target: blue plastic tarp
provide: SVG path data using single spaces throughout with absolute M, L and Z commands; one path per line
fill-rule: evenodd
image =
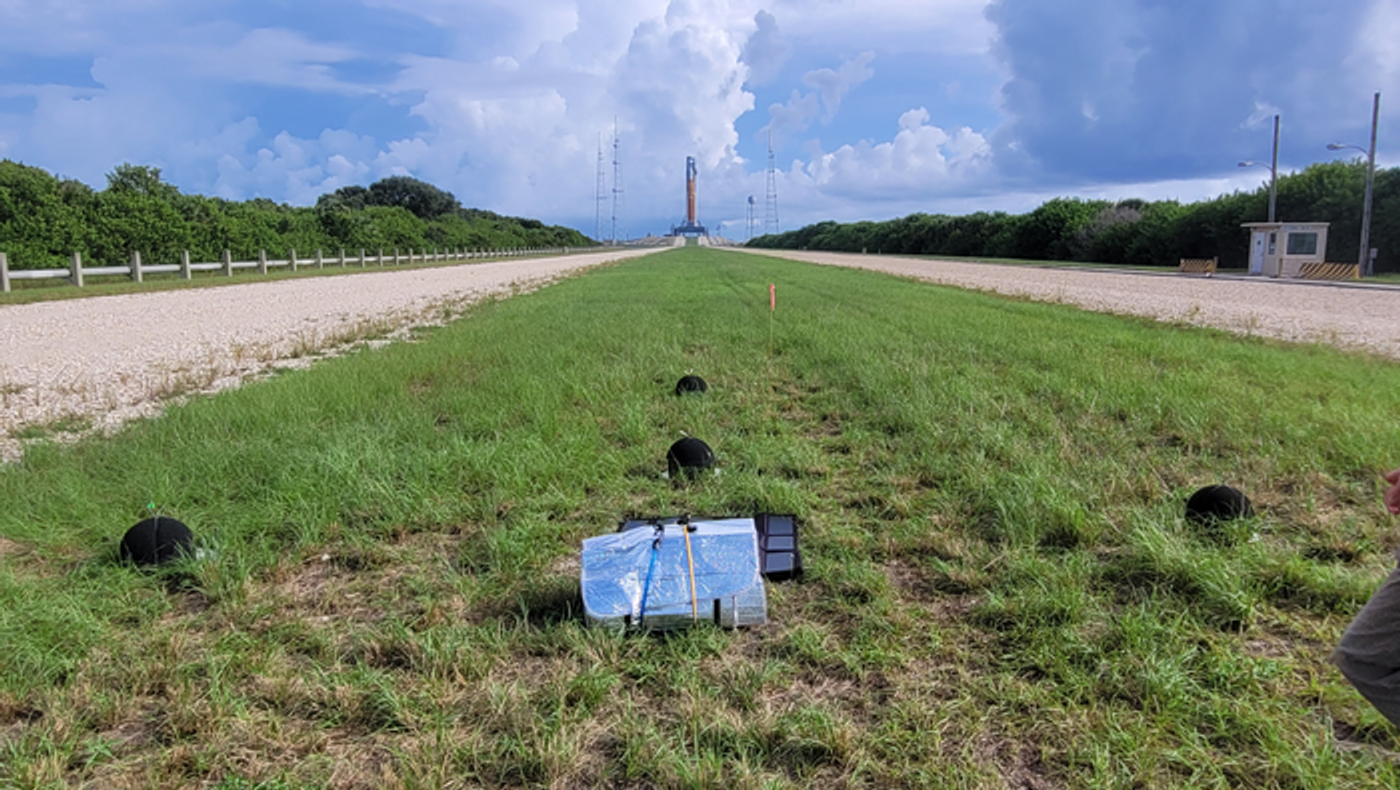
M 581 583 L 585 613 L 590 624 L 618 628 L 634 627 L 657 629 L 684 627 L 698 621 L 714 622 L 729 628 L 765 624 L 767 620 L 766 594 L 760 572 L 758 541 L 753 518 L 692 521 L 687 553 L 686 527 L 679 524 L 638 528 L 584 540 L 581 558 Z

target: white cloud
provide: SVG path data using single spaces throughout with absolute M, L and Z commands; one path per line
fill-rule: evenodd
M 1265 102 L 1255 101 L 1253 111 L 1241 124 L 1240 128 L 1254 130 L 1272 128 L 1273 116 L 1280 114 L 1280 110 L 1271 104 Z
M 378 173 L 364 158 L 378 149 L 372 139 L 358 137 L 347 132 L 327 130 L 314 140 L 302 140 L 284 132 L 275 135 L 270 145 L 250 154 L 225 153 L 217 159 L 217 178 L 214 184 L 214 194 L 230 199 L 260 196 L 301 205 L 314 203 L 320 195 L 348 185 L 362 183 L 369 178 L 391 174 L 386 170 Z M 246 151 L 246 146 L 256 133 L 256 121 L 246 119 L 223 130 L 218 138 L 196 145 L 195 149 Z M 176 153 L 180 159 L 194 154 L 188 150 Z
M 981 135 L 965 127 L 949 133 L 938 127 L 927 125 L 929 114 L 923 107 L 905 112 L 899 119 L 899 130 L 892 140 L 874 145 L 865 142 L 842 146 L 811 161 L 800 169 L 814 187 L 829 195 L 881 199 L 894 199 L 916 195 L 941 195 L 990 173 L 990 146 Z
M 764 131 L 771 131 L 780 145 L 788 137 L 806 130 L 812 121 L 821 114 L 821 105 L 817 93 L 803 94 L 794 90 L 788 102 L 769 105 L 770 122 Z
M 279 29 L 254 29 L 239 36 L 229 44 L 223 44 L 223 36 L 211 35 L 204 41 L 184 41 L 163 52 L 155 50 L 170 60 L 181 62 L 196 75 L 228 83 L 249 83 L 296 88 L 320 92 L 365 93 L 367 88 L 337 80 L 329 65 L 353 60 L 361 56 L 354 49 L 344 46 L 319 43 L 298 32 Z
M 775 80 L 791 54 L 791 44 L 780 34 L 776 18 L 766 11 L 761 10 L 753 17 L 756 29 L 743 45 L 741 59 L 749 70 L 748 85 L 759 86 L 768 84 Z
M 828 121 L 835 115 L 843 98 L 852 88 L 874 76 L 874 72 L 868 65 L 875 58 L 875 53 L 867 51 L 854 59 L 846 62 L 837 70 L 823 68 L 808 72 L 803 78 L 803 83 L 817 90 L 826 109 L 825 116 Z
M 804 46 L 829 40 L 833 30 L 867 37 L 900 30 L 933 49 L 968 49 L 967 36 L 946 36 L 957 18 L 973 19 L 985 46 L 982 2 L 947 0 L 922 5 L 879 0 L 865 9 L 842 3 L 745 0 L 622 0 L 607 4 L 541 0 L 525 8 L 504 0 L 367 0 L 357 7 L 419 19 L 439 29 L 448 46 L 393 55 L 390 75 L 378 81 L 346 79 L 344 68 L 365 60 L 384 63 L 370 36 L 340 42 L 307 24 L 250 25 L 166 0 L 144 0 L 129 19 L 95 0 L 13 1 L 0 7 L 0 19 L 77 53 L 92 52 L 96 90 L 23 88 L 42 105 L 22 129 L 0 123 L 0 140 L 57 162 L 78 163 L 84 179 L 100 184 L 99 175 L 121 161 L 148 162 L 174 172 L 201 173 L 194 186 L 232 198 L 260 195 L 298 203 L 311 203 L 320 192 L 394 173 L 408 173 L 450 189 L 465 201 L 511 213 L 576 216 L 592 208 L 599 132 L 609 132 L 616 117 L 622 132 L 623 178 L 631 213 L 651 217 L 683 213 L 683 159 L 697 156 L 709 206 L 745 198 L 763 178 L 738 153 L 737 121 L 755 108 L 746 86 L 776 79 L 800 38 Z M 328 118 L 325 131 L 308 138 L 241 104 L 232 88 L 274 87 L 308 96 L 360 96 L 376 106 L 397 107 L 422 123 L 422 131 L 378 139 Z M 774 123 L 798 132 L 822 113 L 829 122 L 853 87 L 873 78 L 873 44 L 827 68 L 809 71 L 789 108 L 774 107 Z M 840 148 L 826 165 L 833 173 L 849 156 Z M 924 135 L 922 124 L 900 134 Z M 866 145 L 866 157 L 885 149 Z M 843 34 L 838 52 L 851 46 Z
M 794 89 L 788 102 L 769 104 L 768 111 L 771 120 L 760 132 L 759 137 L 771 132 L 776 145 L 781 145 L 791 137 L 805 131 L 820 114 L 827 124 L 834 118 L 844 97 L 851 89 L 874 76 L 874 71 L 867 66 L 874 58 L 874 52 L 865 52 L 853 60 L 846 61 L 839 69 L 824 68 L 808 71 L 802 78 L 803 83 L 816 91 L 805 94 Z

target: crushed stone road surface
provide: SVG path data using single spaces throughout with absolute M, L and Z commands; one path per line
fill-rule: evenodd
M 532 289 L 591 267 L 656 251 L 641 249 L 393 271 L 377 270 L 372 272 L 0 306 L 0 458 L 15 460 L 23 448 L 13 435 L 24 426 L 86 426 L 107 430 L 129 419 L 155 413 L 173 394 L 217 391 L 276 368 L 309 363 L 309 355 L 338 348 L 367 335 L 379 336 L 441 321 L 445 316 L 483 299 Z
M 931 282 L 1042 301 L 1068 304 L 1095 311 L 1146 317 L 1162 321 L 1208 326 L 1243 335 L 1261 336 L 1296 342 L 1315 342 L 1400 359 L 1400 287 L 1358 283 L 1330 283 L 1235 276 L 1209 277 L 1171 273 L 954 262 L 913 258 L 814 252 L 750 251 L 813 263 L 867 269 Z

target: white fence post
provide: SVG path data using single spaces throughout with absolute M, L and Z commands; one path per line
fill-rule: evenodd
M 400 263 L 399 249 L 396 246 L 393 250 L 393 265 L 397 267 Z
M 378 248 L 377 265 L 382 268 L 384 264 L 384 257 L 382 248 Z
M 7 256 L 5 252 L 0 252 L 0 288 L 4 292 L 9 293 L 11 289 Z
M 223 252 L 223 273 L 228 277 L 233 277 L 233 272 L 231 254 L 230 250 L 226 249 Z
M 192 279 L 190 255 L 188 250 L 183 250 L 181 258 L 181 277 L 185 280 L 189 280 Z
M 70 265 L 70 281 L 77 287 L 83 287 L 83 279 L 81 259 L 80 253 L 74 251 Z
M 323 264 L 322 251 L 319 247 L 316 251 L 315 261 L 316 261 L 316 269 L 323 269 Z
M 290 251 L 289 261 L 290 263 L 290 270 L 295 273 L 297 270 L 297 259 L 296 252 L 295 248 L 291 248 Z
M 359 248 L 359 268 L 365 268 L 366 263 L 365 254 L 364 248 Z
M 258 273 L 263 275 L 267 274 L 267 262 L 265 250 L 259 249 Z
M 141 260 L 139 250 L 133 250 L 129 268 L 130 270 L 130 277 L 133 282 L 142 283 Z

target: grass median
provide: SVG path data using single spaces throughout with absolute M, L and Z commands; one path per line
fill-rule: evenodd
M 525 296 L 481 304 L 455 324 L 171 409 L 108 438 L 30 447 L 22 462 L 0 469 L 0 645 L 0 785 L 279 787 L 665 786 L 670 787 L 1391 787 L 1398 736 L 1325 661 L 1346 623 L 1394 561 L 1395 526 L 1380 508 L 1381 472 L 1400 464 L 1400 366 L 1383 360 L 944 288 L 880 275 L 691 247 L 597 270 Z M 805 578 L 769 587 L 769 627 L 621 637 L 585 628 L 578 599 L 578 544 L 634 515 L 759 513 L 795 512 L 804 527 Z M 145 574 L 117 562 L 116 540 L 152 507 L 188 523 L 215 557 Z M 1224 482 L 1246 491 L 1259 514 L 1231 530 L 1203 532 L 1182 520 L 1183 502 L 1196 487 Z M 685 432 L 713 446 L 721 473 L 681 486 L 665 478 L 665 449 Z M 710 383 L 706 395 L 676 398 L 671 387 L 689 370 Z

